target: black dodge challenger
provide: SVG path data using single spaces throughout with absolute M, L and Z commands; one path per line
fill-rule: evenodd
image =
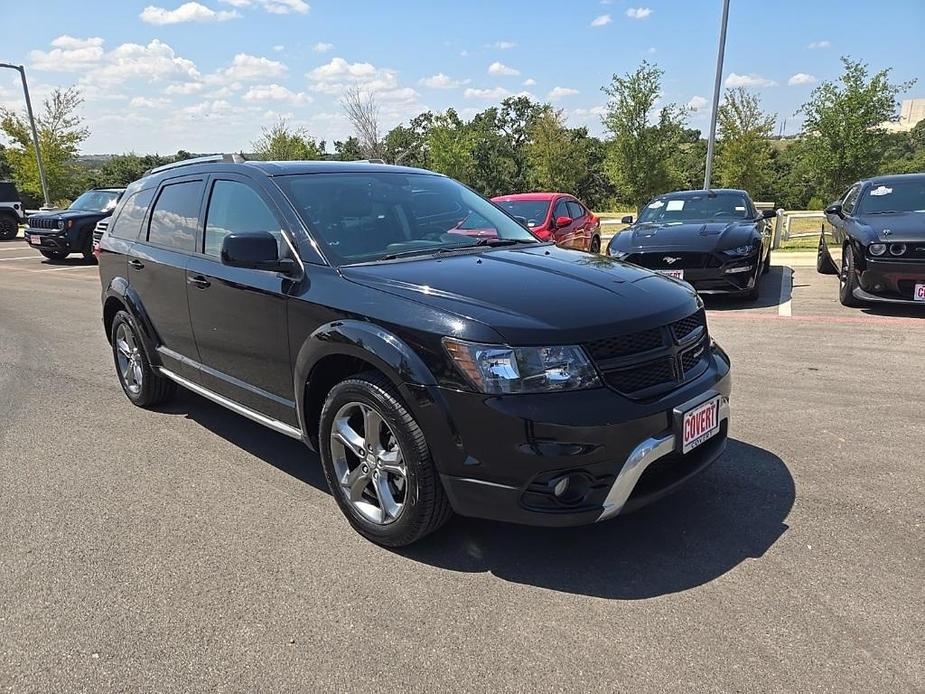
M 825 208 L 826 218 L 819 240 L 817 270 L 824 274 L 840 274 L 839 297 L 843 305 L 857 307 L 869 302 L 881 302 L 925 305 L 925 173 L 880 177 L 855 183 L 838 201 Z
M 731 189 L 672 192 L 657 196 L 644 207 L 637 221 L 633 223 L 631 217 L 623 219 L 632 225 L 613 238 L 608 247 L 608 255 L 689 282 L 699 293 L 740 295 L 751 300 L 758 299 L 761 276 L 770 268 L 771 224 L 768 220 L 775 215 L 774 211 L 758 212 L 746 191 Z

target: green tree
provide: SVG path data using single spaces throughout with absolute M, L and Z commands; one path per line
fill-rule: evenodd
M 436 115 L 426 137 L 426 145 L 432 169 L 469 185 L 473 159 L 472 155 L 475 145 L 475 138 L 473 133 L 459 117 L 455 110 L 451 108 L 444 113 Z
M 524 190 L 527 186 L 525 153 L 515 149 L 510 134 L 504 130 L 505 124 L 510 125 L 515 117 L 512 102 L 507 109 L 505 115 L 496 107 L 491 107 L 475 115 L 468 125 L 474 141 L 470 185 L 484 195 L 490 197 L 515 191 Z M 526 136 L 520 148 L 526 145 Z
M 138 155 L 133 153 L 112 156 L 93 174 L 94 184 L 102 186 L 126 186 L 130 183 L 142 177 L 147 170 L 169 163 L 175 159 L 171 157 L 167 157 L 156 154 L 150 155 Z
M 770 173 L 771 150 L 770 139 L 777 117 L 761 110 L 760 97 L 742 87 L 727 90 L 717 115 L 719 140 L 717 149 L 716 168 L 717 177 L 722 187 L 746 189 L 753 197 L 760 197 L 766 193 Z
M 883 162 L 878 170 L 880 174 L 902 173 L 912 173 L 925 171 L 925 119 L 915 125 L 909 133 L 894 133 L 890 135 L 893 144 L 884 155 Z
M 267 161 L 310 160 L 324 159 L 324 142 L 319 143 L 307 133 L 304 128 L 291 128 L 286 120 L 281 119 L 269 128 L 262 128 L 261 136 L 251 144 L 254 155 L 259 159 Z
M 83 124 L 83 120 L 78 111 L 83 102 L 81 92 L 75 86 L 65 89 L 56 89 L 45 99 L 36 117 L 36 122 L 42 157 L 49 189 L 49 195 L 52 201 L 70 200 L 81 192 L 83 179 L 75 163 L 79 148 L 89 135 L 89 131 Z M 11 143 L 4 153 L 12 177 L 21 192 L 28 198 L 27 204 L 42 200 L 42 191 L 29 122 L 27 116 L 7 109 L 0 109 L 0 129 Z
M 334 141 L 334 148 L 335 152 L 334 159 L 341 161 L 355 161 L 364 159 L 363 152 L 358 139 L 353 136 L 349 136 L 345 141 Z
M 587 170 L 587 151 L 574 132 L 566 127 L 561 112 L 547 107 L 534 120 L 529 129 L 529 141 L 526 146 L 526 158 L 529 164 L 529 171 L 532 187 L 550 191 L 563 191 L 575 194 Z
M 663 71 L 644 60 L 635 71 L 621 76 L 614 73 L 611 83 L 602 89 L 610 97 L 602 123 L 611 136 L 605 169 L 620 198 L 640 208 L 654 195 L 671 189 L 679 179 L 678 146 L 682 138 L 686 119 L 685 112 L 673 103 L 660 108 L 654 120 L 651 115 L 660 94 Z
M 884 131 L 877 126 L 893 117 L 897 108 L 897 95 L 909 89 L 914 82 L 894 83 L 889 80 L 890 69 L 884 69 L 870 77 L 867 64 L 843 56 L 843 73 L 837 82 L 827 81 L 815 88 L 799 112 L 805 116 L 803 128 L 808 166 L 819 194 L 826 200 L 832 199 L 857 179 L 875 174 L 881 161 L 884 144 Z

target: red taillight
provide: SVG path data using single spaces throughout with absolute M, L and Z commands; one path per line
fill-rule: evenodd
M 94 257 L 99 258 L 100 257 L 102 252 L 101 249 L 100 244 L 98 241 L 93 243 L 93 246 L 92 253 Z

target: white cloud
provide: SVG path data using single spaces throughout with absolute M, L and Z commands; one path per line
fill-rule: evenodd
M 156 25 L 165 25 L 192 22 L 207 22 L 226 21 L 240 16 L 237 11 L 217 11 L 197 2 L 187 2 L 172 10 L 155 6 L 146 6 L 139 16 L 143 22 Z
M 235 55 L 229 67 L 207 76 L 206 80 L 215 83 L 229 83 L 237 81 L 251 81 L 261 79 L 284 77 L 289 70 L 283 63 L 266 58 L 243 53 Z
M 293 12 L 303 14 L 309 13 L 310 5 L 302 0 L 220 0 L 223 2 L 239 8 L 254 7 L 260 7 L 269 13 L 276 14 L 288 14 Z
M 157 109 L 164 108 L 171 103 L 170 99 L 161 97 L 157 98 L 151 98 L 138 96 L 131 99 L 129 103 L 129 107 L 134 108 Z
M 505 65 L 497 61 L 491 64 L 488 69 L 489 74 L 497 76 L 516 76 L 520 75 L 520 71 L 514 68 Z
M 431 76 L 421 79 L 419 84 L 434 89 L 452 89 L 469 83 L 471 80 L 456 80 L 441 72 Z
M 243 101 L 251 102 L 270 101 L 284 102 L 294 105 L 301 105 L 312 102 L 312 98 L 304 92 L 295 92 L 278 84 L 274 83 L 269 85 L 257 85 L 252 87 L 241 97 Z
M 317 42 L 313 47 L 313 51 L 319 53 L 324 53 L 329 51 L 334 48 L 334 44 L 326 42 Z
M 741 87 L 767 87 L 777 85 L 774 81 L 756 74 L 739 74 L 732 72 L 725 81 L 725 86 L 730 88 Z
M 829 40 L 821 40 L 819 41 L 815 41 L 808 44 L 808 48 L 813 49 L 823 49 L 828 48 L 832 45 Z
M 307 75 L 312 82 L 311 89 L 316 92 L 340 96 L 349 86 L 356 86 L 363 92 L 376 95 L 380 101 L 409 102 L 419 96 L 411 87 L 403 87 L 399 84 L 397 71 L 389 68 L 379 68 L 367 62 L 350 63 L 341 57 L 333 57 L 331 61 L 312 70 Z
M 606 25 L 612 22 L 612 18 L 610 14 L 604 14 L 597 17 L 591 21 L 590 26 L 593 27 L 601 27 Z
M 170 95 L 188 95 L 201 92 L 205 85 L 201 82 L 187 82 L 183 83 L 178 83 L 169 85 L 165 88 L 164 93 Z
M 518 45 L 516 42 L 510 41 L 501 40 L 495 42 L 492 44 L 486 44 L 486 47 L 490 48 L 494 48 L 500 50 L 506 50 L 514 48 Z
M 693 111 L 698 111 L 702 109 L 706 106 L 707 102 L 706 98 L 699 96 L 693 96 L 687 104 L 687 108 Z
M 532 86 L 536 85 L 536 80 L 532 78 L 528 78 L 523 82 L 523 86 Z
M 637 8 L 628 8 L 625 13 L 628 18 L 640 20 L 645 19 L 651 16 L 653 12 L 652 8 L 642 7 Z
M 490 99 L 502 99 L 511 96 L 511 92 L 503 87 L 496 87 L 491 89 L 471 88 L 467 88 L 464 92 L 464 98 Z
M 816 82 L 816 77 L 810 74 L 800 72 L 802 73 L 797 73 L 790 77 L 788 81 L 788 85 L 792 86 L 810 84 Z
M 567 96 L 575 95 L 579 93 L 578 89 L 556 86 L 547 94 L 547 98 L 551 101 L 555 101 Z
M 104 57 L 103 39 L 98 37 L 82 39 L 73 37 L 65 34 L 56 38 L 51 42 L 52 50 L 46 52 L 35 50 L 30 53 L 31 66 L 35 69 L 42 70 L 64 72 L 77 72 L 87 70 L 98 64 Z
M 285 46 L 283 45 L 275 45 L 271 47 L 274 52 L 281 52 L 285 50 Z

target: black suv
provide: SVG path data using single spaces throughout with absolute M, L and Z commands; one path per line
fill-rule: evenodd
M 731 384 L 728 356 L 709 337 L 701 301 L 689 285 L 616 260 L 543 243 L 504 211 L 448 177 L 421 170 L 371 163 L 313 162 L 264 163 L 230 160 L 188 161 L 156 169 L 129 187 L 100 241 L 103 320 L 123 390 L 134 404 L 147 408 L 172 396 L 177 384 L 318 450 L 333 495 L 351 524 L 368 539 L 389 546 L 407 545 L 440 526 L 451 513 L 556 527 L 594 522 L 651 501 L 709 465 L 725 448 Z M 457 231 L 468 218 L 493 233 L 474 238 Z
M 28 217 L 28 227 L 25 232 L 26 241 L 46 258 L 60 260 L 72 253 L 82 253 L 86 260 L 93 259 L 93 231 L 99 221 L 108 217 L 112 214 L 123 193 L 124 188 L 95 188 L 82 193 L 66 210 L 42 212 Z
M 0 181 L 0 240 L 8 240 L 17 237 L 19 224 L 25 221 L 25 212 L 16 185 L 9 181 Z

